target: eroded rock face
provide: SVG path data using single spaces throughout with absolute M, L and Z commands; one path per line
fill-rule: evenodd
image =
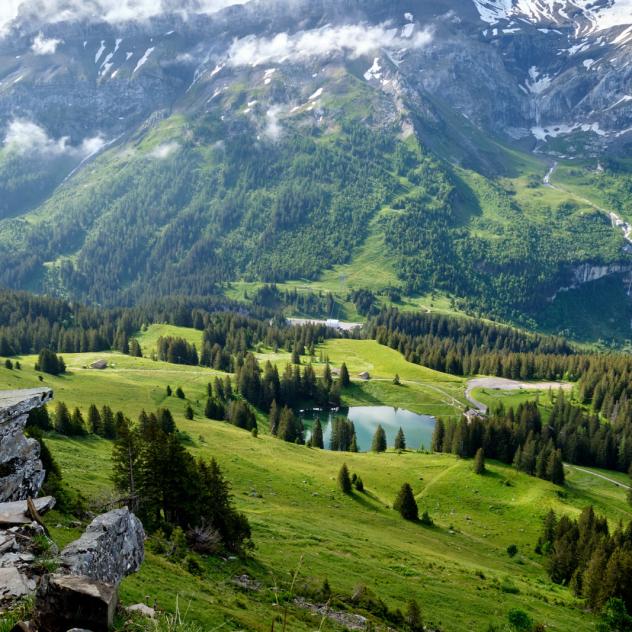
M 50 632 L 66 632 L 70 629 L 83 628 L 96 632 L 106 632 L 112 625 L 118 598 L 116 586 L 85 577 L 56 574 L 44 577 L 38 590 L 35 607 L 36 614 L 35 623 L 39 630 Z
M 95 518 L 80 538 L 66 547 L 61 553 L 61 565 L 65 571 L 73 575 L 80 575 L 111 584 L 118 584 L 125 576 L 138 570 L 144 558 L 144 542 L 145 534 L 142 524 L 138 518 L 126 508 L 112 511 Z
M 32 389 L 28 390 L 0 392 L 0 502 L 21 501 L 38 495 L 45 478 L 45 472 L 39 458 L 40 454 L 39 443 L 35 440 L 26 438 L 23 432 L 30 411 L 43 405 L 52 399 L 52 391 L 48 389 Z

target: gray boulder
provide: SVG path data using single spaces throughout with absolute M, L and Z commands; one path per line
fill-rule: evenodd
M 46 388 L 15 391 L 0 391 L 0 502 L 18 501 L 37 496 L 44 481 L 45 472 L 39 458 L 40 452 L 39 443 L 35 440 L 26 438 L 23 432 L 30 411 L 43 405 L 52 399 L 52 391 Z
M 94 632 L 107 632 L 112 626 L 118 598 L 116 586 L 85 577 L 55 574 L 44 577 L 38 589 L 35 605 L 35 622 L 38 630 L 49 632 L 66 632 L 70 629 L 81 628 L 88 629 Z
M 29 582 L 28 578 L 17 569 L 13 567 L 7 567 L 5 568 L 0 568 L 0 605 L 3 602 L 12 602 L 23 597 L 25 597 L 33 592 L 34 586 Z
M 13 502 L 0 503 L 0 527 L 23 525 L 31 523 L 33 518 L 28 515 L 27 501 L 15 501 Z M 39 514 L 44 514 L 55 506 L 55 500 L 51 495 L 46 497 L 38 498 L 33 501 L 36 509 Z M 0 541 L 0 551 L 2 546 Z
M 61 553 L 61 566 L 68 574 L 85 576 L 92 579 L 116 585 L 126 576 L 138 570 L 144 558 L 144 542 L 145 534 L 142 524 L 138 518 L 126 508 L 112 511 L 95 518 L 80 538 L 67 546 Z

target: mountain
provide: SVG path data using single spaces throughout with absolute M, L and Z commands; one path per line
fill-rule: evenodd
M 628 339 L 631 311 L 627 291 L 631 269 L 628 221 L 632 221 L 629 149 L 632 136 L 632 7 L 629 0 L 582 2 L 443 0 L 439 2 L 262 0 L 222 8 L 223 3 L 152 4 L 133 21 L 126 1 L 118 7 L 100 0 L 87 9 L 80 3 L 23 2 L 17 15 L 4 25 L 0 48 L 0 224 L 1 284 L 108 304 L 131 303 L 143 297 L 184 293 L 209 294 L 225 291 L 225 282 L 306 280 L 315 286 L 335 265 L 353 271 L 372 266 L 358 287 L 382 296 L 445 294 L 466 311 L 582 338 Z M 607 303 L 607 323 L 600 310 Z

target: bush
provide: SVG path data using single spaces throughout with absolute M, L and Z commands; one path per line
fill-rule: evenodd
M 425 526 L 434 526 L 434 523 L 427 510 L 424 510 L 424 511 L 420 520 L 420 523 Z
M 508 614 L 508 620 L 512 630 L 519 632 L 529 632 L 533 626 L 533 622 L 527 613 L 519 609 L 511 609 Z
M 512 559 L 518 553 L 518 549 L 517 545 L 513 544 L 512 544 L 507 547 L 507 553 Z

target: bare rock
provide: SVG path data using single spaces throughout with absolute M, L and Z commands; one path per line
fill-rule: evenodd
M 30 411 L 43 405 L 52 399 L 52 391 L 48 389 L 31 389 L 18 391 L 0 391 L 0 502 L 24 500 L 28 497 L 36 497 L 40 490 L 46 475 L 41 462 L 39 444 L 36 440 L 25 438 L 23 431 Z
M 80 575 L 111 584 L 118 584 L 125 576 L 138 570 L 144 558 L 144 542 L 145 534 L 142 524 L 138 518 L 126 508 L 112 511 L 96 517 L 80 538 L 66 547 L 61 554 L 61 565 L 64 570 L 73 575 Z
M 32 588 L 29 584 L 27 577 L 13 567 L 7 567 L 5 568 L 0 568 L 0 603 L 19 599 L 32 593 Z
M 86 629 L 96 632 L 106 632 L 112 626 L 118 598 L 116 586 L 85 577 L 62 575 L 50 575 L 44 577 L 37 592 L 35 607 L 35 622 L 39 629 L 48 632 L 66 632 L 71 629 Z
M 155 609 L 143 603 L 138 603 L 140 604 L 135 604 L 126 608 L 126 612 L 133 614 L 139 614 L 147 618 L 154 619 L 155 617 Z
M 27 515 L 28 508 L 26 500 L 22 501 L 6 502 L 0 503 L 0 527 L 24 525 L 31 523 L 32 518 Z M 43 514 L 52 509 L 55 505 L 55 499 L 51 496 L 38 498 L 33 501 L 36 508 L 39 514 Z M 2 541 L 0 537 L 0 550 L 2 546 Z

